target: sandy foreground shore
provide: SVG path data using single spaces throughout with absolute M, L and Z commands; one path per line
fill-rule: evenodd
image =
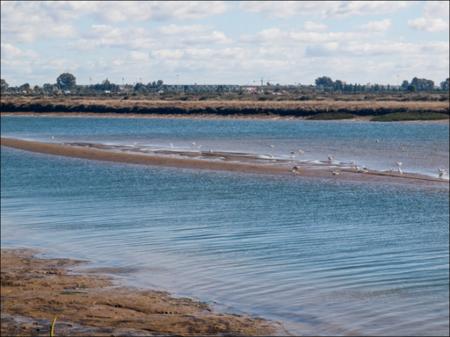
M 1 145 L 18 149 L 40 153 L 95 160 L 146 165 L 198 169 L 255 173 L 292 175 L 298 177 L 305 177 L 341 180 L 385 182 L 449 186 L 449 181 L 418 174 L 406 173 L 400 174 L 393 171 L 362 170 L 351 168 L 337 168 L 332 166 L 303 164 L 297 165 L 294 170 L 293 164 L 288 161 L 266 160 L 262 161 L 241 157 L 236 160 L 235 155 L 223 153 L 202 153 L 196 157 L 189 153 L 181 153 L 175 155 L 160 153 L 142 153 L 115 151 L 97 146 L 87 145 L 83 143 L 64 144 L 60 143 L 49 143 L 1 137 Z
M 133 336 L 166 335 L 262 335 L 287 334 L 279 323 L 243 315 L 215 313 L 207 304 L 187 298 L 175 298 L 164 292 L 127 288 L 115 285 L 110 277 L 96 273 L 74 273 L 71 269 L 86 262 L 66 259 L 47 259 L 35 257 L 35 251 L 20 249 L 1 249 L 1 336 L 49 336 L 51 323 L 56 316 L 55 336 Z

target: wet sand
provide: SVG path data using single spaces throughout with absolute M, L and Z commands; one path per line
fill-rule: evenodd
M 242 172 L 247 173 L 280 174 L 293 176 L 339 180 L 368 181 L 436 185 L 449 187 L 449 181 L 423 175 L 408 173 L 399 174 L 393 171 L 386 171 L 364 170 L 353 168 L 337 168 L 332 165 L 314 165 L 306 163 L 293 163 L 288 160 L 262 160 L 258 158 L 253 158 L 243 155 L 219 152 L 183 152 L 169 153 L 162 151 L 145 152 L 112 150 L 101 144 L 79 143 L 64 144 L 56 143 L 48 143 L 8 138 L 1 137 L 1 145 L 23 150 L 47 154 L 95 160 L 147 165 L 197 169 Z
M 66 259 L 50 259 L 36 258 L 33 250 L 13 249 L 1 249 L 1 336 L 31 335 L 38 336 L 48 336 L 52 320 L 56 317 L 55 336 L 106 336 L 193 335 L 260 335 L 287 334 L 279 323 L 243 315 L 215 313 L 207 304 L 187 298 L 175 298 L 164 292 L 121 287 L 114 284 L 112 279 L 101 274 L 74 273 L 71 269 L 85 262 Z

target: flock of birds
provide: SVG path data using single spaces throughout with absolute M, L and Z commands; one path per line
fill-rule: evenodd
M 351 163 L 354 170 L 359 173 L 366 173 L 370 171 L 366 167 L 361 167 L 357 165 L 355 161 L 352 161 Z M 448 169 L 438 168 L 438 178 L 443 179 L 446 175 L 447 177 L 449 173 Z M 298 149 L 295 151 L 290 151 L 290 158 L 295 160 L 296 155 L 302 155 L 305 153 L 303 149 Z M 403 163 L 399 161 L 396 162 L 397 170 L 398 174 L 403 175 L 402 167 Z M 333 164 L 335 159 L 333 155 L 328 155 L 327 160 L 328 164 Z M 191 143 L 194 148 L 201 149 L 202 145 L 198 145 L 195 141 Z M 299 165 L 292 168 L 292 172 L 299 173 L 300 169 Z M 333 170 L 332 173 L 334 175 L 339 175 L 341 171 Z M 275 148 L 275 144 L 269 144 L 268 146 L 273 149 Z M 169 143 L 171 149 L 175 148 L 174 147 L 174 143 Z M 381 141 L 379 139 L 375 139 L 376 143 L 378 143 Z M 53 140 L 56 138 L 52 135 L 51 138 Z M 273 158 L 273 155 L 269 155 L 270 158 Z M 210 148 L 209 152 L 211 153 L 212 151 Z M 134 143 L 135 145 L 138 143 Z
M 361 173 L 368 173 L 369 171 L 367 167 L 363 166 L 358 166 L 355 161 L 351 161 L 351 166 L 356 172 Z M 449 174 L 448 169 L 438 168 L 438 178 L 442 179 Z M 396 170 L 398 174 L 403 175 L 404 173 L 402 169 L 403 163 L 399 161 L 395 162 L 397 168 Z M 297 154 L 301 155 L 305 153 L 301 148 L 296 151 L 290 151 L 291 158 L 293 160 Z M 331 165 L 331 164 L 335 163 L 335 157 L 332 155 L 328 155 L 327 159 L 327 163 Z M 300 173 L 300 166 L 294 166 L 291 171 L 294 173 Z M 340 171 L 336 169 L 332 171 L 332 175 L 339 175 Z M 268 146 L 271 148 L 275 148 L 275 145 L 271 144 Z M 380 143 L 380 139 L 376 139 L 376 143 Z M 405 148 L 402 146 L 402 151 Z
M 360 166 L 354 161 L 352 161 L 351 164 L 352 169 L 359 173 L 367 173 L 369 172 L 368 168 L 364 166 Z M 306 151 L 300 149 L 290 151 L 290 158 L 295 159 L 299 155 L 303 155 Z M 403 163 L 397 160 L 396 165 L 396 169 L 391 171 L 395 171 L 400 175 L 404 174 L 403 168 L 402 170 Z M 442 179 L 448 175 L 448 169 L 438 168 L 438 178 Z M 334 155 L 328 155 L 326 162 L 331 165 L 336 163 Z M 300 173 L 300 166 L 294 166 L 291 171 L 295 173 Z M 191 143 L 193 148 L 201 149 L 202 145 L 198 145 L 195 141 Z M 340 175 L 340 170 L 336 169 L 330 172 L 334 175 Z M 274 144 L 267 144 L 272 149 L 276 148 Z M 170 148 L 173 149 L 174 147 L 173 143 L 170 143 Z M 375 139 L 376 143 L 378 143 L 381 141 L 379 139 Z M 273 154 L 268 156 L 271 158 L 274 158 Z M 208 152 L 212 152 L 211 148 Z

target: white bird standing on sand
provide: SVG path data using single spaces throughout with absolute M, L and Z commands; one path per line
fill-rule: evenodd
M 305 152 L 301 149 L 299 149 L 297 150 L 298 154 L 303 155 L 304 153 Z
M 300 167 L 298 166 L 294 166 L 291 171 L 292 173 L 299 174 L 300 172 Z
M 335 158 L 331 155 L 329 155 L 328 158 L 328 162 L 331 164 L 334 159 Z
M 402 168 L 401 170 L 402 162 L 396 162 L 396 164 L 398 167 L 398 173 L 402 175 L 403 173 Z
M 439 168 L 438 171 L 438 177 L 442 179 L 443 177 L 447 172 L 447 171 L 448 170 L 444 169 Z

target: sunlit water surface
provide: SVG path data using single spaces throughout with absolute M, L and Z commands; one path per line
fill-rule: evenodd
M 93 266 L 131 267 L 131 273 L 120 275 L 123 281 L 138 286 L 165 289 L 179 295 L 192 296 L 211 303 L 221 310 L 250 313 L 281 321 L 289 331 L 298 334 L 447 335 L 449 327 L 449 188 L 334 182 L 313 179 L 162 168 L 91 161 L 36 154 L 2 147 L 1 158 L 1 247 L 28 246 L 42 248 L 51 255 L 89 259 Z M 386 167 L 394 150 L 385 154 L 379 144 L 403 144 L 416 154 L 409 159 L 401 158 L 418 171 L 431 170 L 424 159 L 428 156 L 441 166 L 448 162 L 448 126 L 435 124 L 314 123 L 288 122 L 153 120 L 112 119 L 2 118 L 2 136 L 47 140 L 115 142 L 136 142 L 189 147 L 193 141 L 225 150 L 266 151 L 267 143 L 276 145 L 273 151 L 293 142 L 305 149 L 322 146 L 320 154 L 309 153 L 311 157 L 324 155 L 332 149 L 351 148 L 348 153 L 369 164 L 378 154 Z M 359 147 L 376 148 L 366 156 Z M 361 144 L 353 143 L 349 134 L 353 134 Z

